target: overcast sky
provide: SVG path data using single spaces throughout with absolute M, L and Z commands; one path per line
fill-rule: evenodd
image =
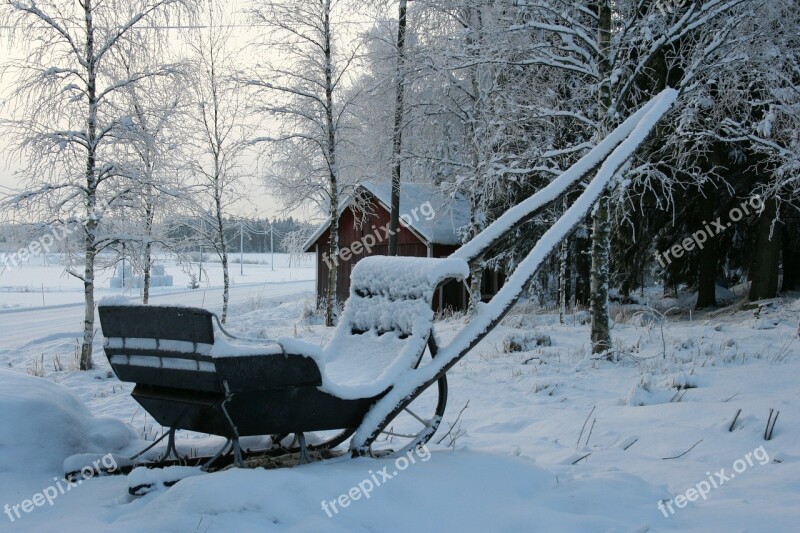
M 24 164 L 13 157 L 9 150 L 11 143 L 4 132 L 0 131 L 0 193 L 7 192 L 9 188 L 17 189 L 22 185 L 15 174 Z M 231 213 L 251 215 L 255 209 L 259 216 L 272 218 L 279 215 L 282 207 L 278 201 L 269 195 L 263 185 L 257 183 L 249 187 L 247 196 L 254 205 L 245 205 L 240 209 L 241 213 Z M 241 2 L 236 0 L 227 0 L 226 5 L 234 16 L 236 24 L 241 24 L 246 27 L 239 28 L 234 32 L 235 46 L 242 46 L 247 43 L 254 30 L 246 28 L 247 20 L 241 15 L 236 15 L 237 5 L 245 5 Z M 6 35 L 0 33 L 0 62 L 5 63 L 11 57 L 19 56 L 22 52 L 18 45 L 10 49 Z M 9 74 L 0 79 L 0 94 L 4 99 L 13 87 L 14 81 Z M 291 215 L 302 218 L 316 218 L 320 215 L 316 213 L 295 212 Z M 178 30 L 167 30 L 175 33 L 175 38 L 178 39 Z M 253 161 L 248 161 L 248 166 L 252 166 Z M 268 149 L 265 145 L 262 149 Z

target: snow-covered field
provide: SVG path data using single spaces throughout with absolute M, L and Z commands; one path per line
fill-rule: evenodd
M 130 397 L 131 385 L 120 383 L 111 373 L 97 336 L 94 371 L 76 372 L 72 367 L 81 306 L 50 307 L 80 302 L 79 284 L 59 277 L 59 266 L 28 266 L 0 275 L 0 316 L 0 511 L 0 531 L 174 531 L 179 532 L 286 531 L 788 531 L 800 521 L 800 431 L 798 427 L 800 344 L 797 334 L 800 299 L 780 298 L 756 311 L 739 307 L 703 314 L 675 313 L 665 320 L 644 306 L 614 307 L 614 336 L 619 363 L 591 358 L 586 313 L 577 312 L 560 325 L 556 315 L 518 308 L 448 375 L 450 390 L 446 419 L 426 451 L 404 465 L 392 459 L 335 459 L 278 470 L 233 470 L 187 478 L 172 487 L 137 498 L 128 496 L 125 476 L 98 477 L 70 487 L 61 479 L 63 459 L 77 453 L 129 455 L 162 432 Z M 311 307 L 313 283 L 314 271 L 311 262 L 290 272 L 283 262 L 272 272 L 270 265 L 245 264 L 244 278 L 235 264 L 231 330 L 251 337 L 296 336 L 308 342 L 325 343 L 333 331 L 301 317 Z M 174 289 L 162 289 L 164 301 L 218 307 L 219 283 L 212 265 L 209 286 L 190 292 L 178 269 L 167 265 L 168 273 L 176 276 Z M 463 318 L 453 317 L 436 324 L 445 343 L 463 326 Z M 208 446 L 210 437 L 184 433 L 179 436 L 185 447 Z M 771 441 L 763 439 L 770 408 L 780 412 Z M 674 302 L 659 301 L 655 290 L 650 302 L 664 310 Z M 525 351 L 509 351 L 508 344 L 518 344 Z M 116 294 L 105 287 L 100 295 Z
M 4 253 L 0 252 L 0 309 L 49 306 L 83 302 L 83 282 L 64 272 L 65 258 L 60 254 L 38 254 L 16 269 L 12 266 L 4 268 Z M 286 254 L 274 254 L 274 266 L 271 254 L 244 254 L 243 262 L 235 252 L 229 257 L 231 281 L 232 286 L 291 281 L 305 281 L 315 279 L 315 267 L 312 254 L 307 254 L 298 265 L 296 259 L 290 266 L 290 257 Z M 189 268 L 183 267 L 169 257 L 163 258 L 156 263 L 164 266 L 167 274 L 173 277 L 173 287 L 151 287 L 151 294 L 155 296 L 185 291 L 190 281 L 190 274 L 194 274 L 198 281 L 198 291 L 222 285 L 223 279 L 222 269 L 218 259 L 212 254 L 204 253 L 203 274 L 199 274 L 200 264 L 194 261 Z M 114 274 L 113 268 L 97 271 L 97 283 L 96 298 L 123 294 L 134 298 L 141 295 L 141 288 L 128 288 L 124 291 L 110 288 L 110 281 Z M 75 270 L 82 272 L 79 265 Z

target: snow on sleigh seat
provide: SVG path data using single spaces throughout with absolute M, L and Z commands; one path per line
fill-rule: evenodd
M 238 439 L 243 436 L 297 434 L 310 431 L 347 430 L 329 443 L 333 447 L 353 432 L 374 402 L 388 390 L 397 376 L 418 364 L 431 337 L 433 321 L 432 298 L 439 283 L 468 276 L 467 263 L 458 259 L 395 258 L 373 257 L 363 259 L 352 271 L 351 294 L 332 339 L 324 348 L 289 338 L 255 344 L 228 342 L 213 326 L 214 313 L 198 308 L 127 305 L 102 302 L 98 309 L 106 341 L 103 348 L 119 380 L 136 383 L 132 395 L 159 424 L 170 428 L 168 454 L 178 455 L 174 442 L 174 430 L 181 429 L 223 436 L 233 441 L 234 451 L 238 456 Z
M 417 365 L 432 336 L 434 314 L 432 303 L 435 290 L 446 281 L 467 279 L 469 271 L 467 263 L 459 259 L 372 256 L 364 259 L 355 266 L 352 273 L 350 294 L 332 339 L 321 351 L 323 366 L 323 388 L 338 397 L 347 398 L 375 396 L 389 388 L 400 374 Z

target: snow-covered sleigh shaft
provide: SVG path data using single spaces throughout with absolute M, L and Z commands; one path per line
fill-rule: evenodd
M 439 379 L 485 337 L 504 317 L 521 296 L 526 285 L 530 282 L 547 259 L 588 214 L 616 174 L 642 144 L 659 121 L 676 101 L 679 92 L 667 88 L 621 124 L 591 151 L 543 189 L 511 209 L 449 257 L 471 263 L 478 260 L 521 224 L 540 214 L 596 168 L 596 175 L 582 193 L 559 219 L 541 238 L 490 302 L 478 305 L 478 312 L 447 346 L 441 348 L 430 364 L 410 370 L 394 383 L 392 387 L 369 411 L 350 442 L 353 455 L 361 455 L 367 452 L 370 445 L 391 420 L 409 404 L 420 393 Z
M 333 448 L 353 435 L 350 445 L 352 455 L 368 454 L 380 435 L 403 440 L 403 451 L 427 442 L 439 426 L 447 401 L 447 371 L 483 339 L 509 311 L 545 260 L 585 217 L 613 179 L 677 98 L 677 92 L 668 88 L 613 130 L 609 136 L 549 185 L 510 210 L 450 256 L 444 259 L 376 256 L 364 258 L 353 269 L 350 295 L 331 341 L 323 347 L 288 338 L 252 345 L 235 345 L 213 330 L 212 314 L 202 309 L 116 305 L 112 302 L 99 307 L 109 361 L 120 379 L 136 383 L 133 395 L 159 423 L 170 428 L 168 452 L 180 458 L 173 439 L 176 428 L 225 436 L 236 463 L 242 463 L 240 437 L 272 434 L 272 443 L 279 443 L 286 434 L 295 434 L 302 454 L 306 449 L 304 432 L 335 430 L 339 432 L 316 443 L 316 449 Z M 595 175 L 560 219 L 547 231 L 490 302 L 478 306 L 478 311 L 446 347 L 438 347 L 433 330 L 432 298 L 438 286 L 452 279 L 466 279 L 471 266 L 523 223 L 535 217 L 579 185 L 594 171 Z M 422 429 L 398 430 L 400 414 L 418 422 Z M 431 416 L 419 416 L 417 405 L 425 406 Z M 431 360 L 421 363 L 427 348 Z

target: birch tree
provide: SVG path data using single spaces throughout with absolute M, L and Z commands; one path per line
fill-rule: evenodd
M 207 0 L 202 7 L 203 26 L 190 36 L 188 44 L 192 52 L 192 71 L 190 89 L 194 108 L 188 115 L 188 123 L 194 135 L 194 143 L 198 158 L 191 167 L 198 180 L 199 190 L 192 203 L 193 210 L 209 223 L 203 225 L 201 238 L 209 244 L 220 260 L 223 272 L 223 302 L 221 322 L 226 323 L 228 313 L 230 286 L 228 247 L 225 224 L 226 212 L 234 202 L 240 199 L 241 192 L 237 188 L 243 178 L 241 161 L 248 129 L 243 99 L 243 89 L 238 77 L 236 54 L 231 45 L 233 26 L 216 2 Z
M 339 154 L 341 149 L 343 131 L 354 96 L 353 91 L 347 91 L 349 71 L 357 56 L 358 46 L 346 42 L 355 35 L 347 33 L 348 15 L 347 7 L 343 0 L 320 0 L 312 2 L 298 2 L 290 0 L 253 0 L 251 14 L 254 21 L 268 28 L 260 45 L 264 59 L 248 81 L 248 85 L 259 93 L 256 110 L 275 122 L 275 133 L 257 139 L 271 144 L 271 162 L 266 174 L 267 185 L 280 195 L 289 209 L 305 206 L 312 200 L 330 219 L 328 256 L 338 257 L 338 206 L 346 185 L 342 180 Z M 336 310 L 337 267 L 328 271 L 328 283 L 323 308 L 326 325 L 333 326 Z
M 136 252 L 131 257 L 131 261 L 142 273 L 142 304 L 149 304 L 154 246 L 161 245 L 171 249 L 170 239 L 159 231 L 165 228 L 158 223 L 163 220 L 169 204 L 179 203 L 186 193 L 186 186 L 179 183 L 180 167 L 186 158 L 181 146 L 188 139 L 179 126 L 179 116 L 185 103 L 185 98 L 171 91 L 173 80 L 150 78 L 135 86 L 127 87 L 122 104 L 128 107 L 132 126 L 129 141 L 125 144 L 130 157 L 128 165 L 136 175 L 137 189 L 130 202 L 130 217 L 123 217 L 134 228 L 130 233 L 140 235 L 133 244 Z M 135 69 L 126 58 L 124 62 L 125 71 L 130 74 Z M 135 63 L 141 63 L 144 57 L 130 58 Z
M 115 75 L 117 54 L 135 53 L 159 35 L 149 27 L 146 38 L 137 30 L 144 26 L 153 26 L 191 7 L 191 0 L 48 0 L 33 2 L 6 0 L 0 8 L 0 22 L 11 29 L 11 42 L 21 47 L 27 57 L 6 65 L 5 73 L 14 77 L 16 108 L 11 111 L 12 117 L 3 123 L 10 138 L 15 141 L 19 156 L 26 159 L 24 192 L 6 199 L 6 205 L 31 207 L 45 211 L 54 223 L 64 224 L 80 220 L 83 236 L 83 271 L 67 270 L 84 284 L 85 309 L 79 367 L 84 370 L 92 368 L 92 344 L 95 331 L 95 270 L 98 253 L 117 240 L 103 234 L 104 213 L 115 206 L 129 191 L 116 158 L 118 132 L 130 128 L 130 116 L 114 102 L 120 92 L 149 78 L 175 74 L 174 65 L 161 65 L 135 71 L 121 78 Z

